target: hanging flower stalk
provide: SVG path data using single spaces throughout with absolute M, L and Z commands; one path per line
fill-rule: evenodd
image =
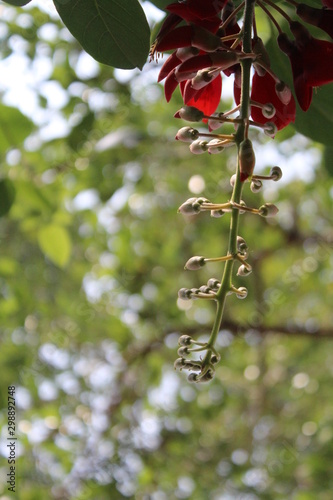
M 184 334 L 179 339 L 178 358 L 175 363 L 175 369 L 190 370 L 189 381 L 202 382 L 213 378 L 216 363 L 221 359 L 215 348 L 216 339 L 221 326 L 227 296 L 233 294 L 241 300 L 247 297 L 247 288 L 233 285 L 234 266 L 238 265 L 237 276 L 247 276 L 252 272 L 246 241 L 239 235 L 239 217 L 246 212 L 264 217 L 274 217 L 278 211 L 276 206 L 268 202 L 258 207 L 248 207 L 242 199 L 243 185 L 249 181 L 252 192 L 259 191 L 264 181 L 278 181 L 282 175 L 281 169 L 275 165 L 268 176 L 256 175 L 255 170 L 256 159 L 250 133 L 252 127 L 261 128 L 266 135 L 273 137 L 279 131 L 295 120 L 296 106 L 292 91 L 271 69 L 269 57 L 264 45 L 257 32 L 255 18 L 255 7 L 262 9 L 272 21 L 277 31 L 277 45 L 289 59 L 296 97 L 301 108 L 307 111 L 312 100 L 313 88 L 333 81 L 333 42 L 314 38 L 302 23 L 289 17 L 282 9 L 270 0 L 245 0 L 235 9 L 231 0 L 182 0 L 167 7 L 169 14 L 163 24 L 151 50 L 151 58 L 165 51 L 173 51 L 165 61 L 160 71 L 159 81 L 164 81 L 165 97 L 168 102 L 178 86 L 185 104 L 174 117 L 190 122 L 192 126 L 182 126 L 176 136 L 177 140 L 190 143 L 190 151 L 194 154 L 210 153 L 215 154 L 223 152 L 225 148 L 234 147 L 237 158 L 235 173 L 231 178 L 232 194 L 229 200 L 221 202 L 211 201 L 205 198 L 191 198 L 180 206 L 179 212 L 191 216 L 207 210 L 213 217 L 220 217 L 229 212 L 230 218 L 229 240 L 226 255 L 216 257 L 194 256 L 187 261 L 185 269 L 198 270 L 212 262 L 221 262 L 224 267 L 221 280 L 210 278 L 206 285 L 196 288 L 179 290 L 179 297 L 185 300 L 201 299 L 214 301 L 216 305 L 216 317 L 207 343 L 198 342 Z M 295 7 L 296 14 L 301 20 L 319 27 L 332 37 L 333 5 L 331 0 L 326 0 L 322 10 L 289 0 Z M 221 98 L 223 80 L 227 77 L 234 77 L 234 108 L 224 112 L 217 111 Z M 288 22 L 292 37 L 282 31 L 275 15 L 283 16 Z M 236 132 L 232 134 L 225 134 L 217 131 L 225 123 L 234 123 Z M 192 125 L 196 122 L 208 124 L 208 132 L 201 132 Z M 200 359 L 191 359 L 194 353 L 200 353 Z M 243 21 L 238 24 L 240 15 Z

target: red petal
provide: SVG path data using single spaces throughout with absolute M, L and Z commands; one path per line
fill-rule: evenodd
M 181 63 L 180 59 L 177 56 L 175 52 L 168 57 L 162 66 L 158 77 L 158 82 L 162 81 L 163 79 L 167 77 L 167 75 Z
M 161 52 L 176 49 L 182 47 L 191 46 L 191 42 L 193 33 L 193 26 L 182 26 L 177 28 L 176 28 L 169 32 L 164 36 L 162 38 L 158 37 L 158 40 L 155 48 L 155 52 Z
M 165 93 L 166 101 L 169 102 L 171 98 L 173 93 L 177 87 L 179 83 L 177 79 L 176 81 L 175 74 L 175 70 L 172 70 L 166 78 L 164 88 Z
M 212 115 L 216 110 L 219 104 L 221 98 L 222 86 L 222 78 L 220 74 L 205 87 L 199 90 L 200 93 L 196 94 L 197 95 L 186 103 L 187 106 L 194 106 L 208 116 Z M 181 82 L 180 87 L 183 97 L 185 90 L 185 82 Z

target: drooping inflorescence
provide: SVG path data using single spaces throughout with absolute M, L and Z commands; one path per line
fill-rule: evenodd
M 238 264 L 236 276 L 245 277 L 251 274 L 252 267 L 248 260 L 249 252 L 245 241 L 239 234 L 239 222 L 242 214 L 252 214 L 264 217 L 274 217 L 279 209 L 269 201 L 258 207 L 248 207 L 242 196 L 244 185 L 249 182 L 252 193 L 260 192 L 264 181 L 278 181 L 282 175 L 280 167 L 274 165 L 268 175 L 257 175 L 255 171 L 256 157 L 250 134 L 252 127 L 262 129 L 265 134 L 274 138 L 278 131 L 296 120 L 296 103 L 292 89 L 272 70 L 270 58 L 262 40 L 257 32 L 256 19 L 256 8 L 261 9 L 271 20 L 277 32 L 276 42 L 278 47 L 289 59 L 295 96 L 301 108 L 306 111 L 311 103 L 313 88 L 333 81 L 333 43 L 325 39 L 316 39 L 300 20 L 314 25 L 333 38 L 333 0 L 323 0 L 325 4 L 322 9 L 316 9 L 292 0 L 288 0 L 295 9 L 295 19 L 271 0 L 245 0 L 235 9 L 231 0 L 182 0 L 167 7 L 168 14 L 151 49 L 151 58 L 166 51 L 172 51 L 161 67 L 158 81 L 164 81 L 165 98 L 168 102 L 178 86 L 184 103 L 174 116 L 189 123 L 178 130 L 176 140 L 188 143 L 192 154 L 218 154 L 232 146 L 236 151 L 235 173 L 231 178 L 232 193 L 229 199 L 219 202 L 211 201 L 204 197 L 190 198 L 181 205 L 178 211 L 187 216 L 194 216 L 202 212 L 209 212 L 215 219 L 229 214 L 231 220 L 227 253 L 219 257 L 193 256 L 185 263 L 185 269 L 193 271 L 200 269 L 212 262 L 221 262 L 224 266 L 221 281 L 213 278 L 198 288 L 180 288 L 178 297 L 183 300 L 201 299 L 216 302 L 216 316 L 209 339 L 204 343 L 197 342 L 190 337 L 182 335 L 179 340 L 178 358 L 175 363 L 175 369 L 190 370 L 189 380 L 193 382 L 209 381 L 213 378 L 216 364 L 220 358 L 214 346 L 222 322 L 226 296 L 233 294 L 240 299 L 245 299 L 248 293 L 246 287 L 236 287 L 233 283 L 233 267 Z M 234 104 L 230 109 L 218 111 L 222 95 L 223 79 L 234 78 Z M 226 123 L 234 125 L 234 133 L 224 133 L 219 130 Z M 285 34 L 278 21 L 279 16 L 289 25 L 289 31 Z M 203 130 L 200 126 L 203 122 L 208 125 L 208 130 Z

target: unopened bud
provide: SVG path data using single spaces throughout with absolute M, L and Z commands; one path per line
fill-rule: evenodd
M 202 154 L 208 150 L 208 145 L 207 147 L 208 142 L 203 140 L 198 139 L 191 144 L 189 148 L 192 153 L 195 154 Z
M 219 362 L 221 358 L 222 357 L 218 354 L 214 354 L 212 355 L 210 360 L 212 364 L 215 364 Z
M 236 174 L 233 174 L 230 179 L 230 183 L 231 187 L 234 187 L 236 180 Z
M 200 52 L 200 50 L 198 48 L 194 47 L 185 47 L 177 49 L 176 54 L 177 58 L 181 61 L 183 62 L 199 54 Z
M 192 373 L 188 376 L 188 380 L 190 383 L 194 383 L 198 381 L 198 375 L 194 373 Z
M 189 289 L 185 288 L 181 288 L 178 292 L 178 297 L 183 300 L 189 300 L 191 299 L 192 291 Z
M 268 122 L 263 126 L 264 132 L 265 134 L 270 137 L 274 137 L 276 134 L 278 130 L 276 125 L 272 122 Z
M 182 358 L 184 358 L 190 354 L 190 352 L 187 346 L 183 346 L 178 349 L 177 354 Z
M 220 121 L 216 119 L 209 119 L 208 122 L 208 126 L 210 131 L 212 131 L 216 130 L 222 126 L 223 122 L 222 120 Z M 214 114 L 210 116 L 218 118 L 223 117 L 223 113 L 214 113 Z
M 281 179 L 283 174 L 281 168 L 278 166 L 273 166 L 270 172 L 270 176 L 275 182 Z
M 251 182 L 250 188 L 253 193 L 255 193 L 259 192 L 262 188 L 263 184 L 261 180 L 255 179 Z
M 213 291 L 212 290 L 210 287 L 209 287 L 205 285 L 201 285 L 203 286 L 200 286 L 199 291 L 202 293 L 208 294 Z
M 275 216 L 278 212 L 279 211 L 275 204 L 270 203 L 266 203 L 259 208 L 259 214 L 263 217 L 271 217 Z
M 237 236 L 237 249 L 240 254 L 244 254 L 247 253 L 248 249 L 248 247 L 245 240 L 241 236 Z
M 236 297 L 240 299 L 244 299 L 246 298 L 248 294 L 248 290 L 244 287 L 240 287 L 240 289 L 239 287 L 236 293 Z
M 199 70 L 194 78 L 192 78 L 191 83 L 191 87 L 196 90 L 198 90 L 206 86 L 207 86 L 208 83 L 212 81 L 213 77 L 212 73 L 207 69 L 201 69 L 203 70 Z
M 252 268 L 250 267 L 244 266 L 246 265 L 242 265 L 238 268 L 237 275 L 239 276 L 243 276 L 243 277 L 247 276 L 252 273 Z
M 258 61 L 262 61 L 268 68 L 270 65 L 270 59 L 267 51 L 261 38 L 257 37 L 255 37 L 252 41 L 252 52 L 258 56 Z M 266 70 L 259 65 L 261 64 L 255 64 L 255 61 L 254 63 L 256 70 L 256 71 L 259 75 L 260 76 L 264 76 L 266 72 Z
M 253 148 L 252 143 L 249 139 L 244 139 L 241 143 L 239 147 L 239 157 L 240 175 L 240 179 L 243 183 L 248 177 L 252 176 L 255 164 L 255 156 Z
M 183 142 L 191 142 L 199 138 L 199 131 L 191 127 L 184 127 L 180 129 L 179 129 L 175 137 L 175 139 Z
M 194 122 L 198 122 L 202 120 L 204 116 L 204 113 L 200 110 L 192 106 L 184 106 L 178 111 L 179 117 L 187 121 Z
M 272 103 L 266 103 L 262 109 L 262 113 L 264 117 L 268 119 L 272 119 L 275 116 L 276 110 Z
M 205 265 L 205 257 L 201 256 L 195 256 L 191 258 L 186 262 L 185 267 L 186 270 L 197 270 L 201 268 Z
M 218 290 L 219 289 L 221 285 L 220 281 L 214 278 L 210 278 L 207 283 L 207 286 L 212 289 L 214 290 Z
M 181 346 L 187 346 L 191 345 L 192 341 L 192 337 L 188 335 L 183 335 L 179 338 L 178 343 Z
M 180 370 L 180 371 L 184 368 L 185 364 L 185 362 L 184 358 L 178 358 L 174 363 L 174 367 L 176 370 Z
M 200 211 L 200 203 L 197 203 L 197 198 L 190 198 L 182 204 L 178 209 L 178 213 L 179 212 L 185 215 L 195 215 L 199 213 Z
M 215 218 L 219 218 L 223 216 L 226 212 L 224 210 L 220 209 L 218 210 L 211 210 L 210 215 L 211 217 Z
M 220 139 L 215 138 L 215 139 L 210 140 L 207 144 L 208 153 L 213 154 L 218 154 L 225 150 L 222 142 Z

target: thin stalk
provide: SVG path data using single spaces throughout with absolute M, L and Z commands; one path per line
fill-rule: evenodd
M 213 348 L 221 325 L 227 295 L 230 291 L 232 286 L 231 282 L 234 259 L 226 261 L 220 287 L 216 295 L 217 305 L 216 316 L 210 337 L 207 344 L 208 350 L 202 365 L 209 363 L 211 353 L 209 348 Z M 250 85 L 251 67 L 252 63 L 251 59 L 244 59 L 240 62 L 242 71 L 241 90 L 240 117 L 241 121 L 235 135 L 235 141 L 238 147 L 243 140 L 247 137 L 249 115 L 250 95 Z M 251 33 L 252 29 L 254 12 L 255 0 L 246 0 L 245 4 L 243 30 L 242 44 L 244 53 L 252 53 L 252 48 Z M 231 214 L 228 250 L 228 255 L 236 256 L 237 252 L 237 242 L 239 218 L 240 214 L 238 209 L 234 208 Z M 240 204 L 243 184 L 240 180 L 240 176 L 239 161 L 237 163 L 236 178 L 231 198 L 232 203 Z

